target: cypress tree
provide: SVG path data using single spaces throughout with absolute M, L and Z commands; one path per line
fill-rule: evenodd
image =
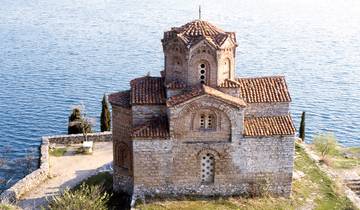
M 303 142 L 305 139 L 305 112 L 302 112 L 301 120 L 300 125 L 299 134 L 299 138 L 301 138 Z
M 110 131 L 111 125 L 111 121 L 109 107 L 106 97 L 105 93 L 102 100 L 102 109 L 100 122 L 101 132 L 108 131 Z

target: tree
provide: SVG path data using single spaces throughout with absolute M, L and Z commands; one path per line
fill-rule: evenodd
M 299 138 L 301 138 L 303 142 L 305 139 L 305 112 L 302 112 L 300 125 L 299 134 Z
M 106 98 L 106 97 L 105 93 L 102 100 L 102 107 L 101 118 L 100 122 L 101 132 L 108 131 L 110 131 L 111 125 L 111 121 L 109 107 L 108 102 Z
M 315 148 L 321 155 L 321 159 L 324 160 L 328 154 L 333 154 L 336 152 L 337 142 L 335 136 L 332 134 L 321 134 L 316 136 L 315 135 L 313 143 L 315 147 Z
M 96 122 L 94 118 L 85 117 L 87 116 L 85 114 L 79 122 L 82 132 L 82 133 L 84 137 L 84 141 L 88 141 L 87 136 L 87 134 L 92 132 L 92 128 L 95 124 Z
M 91 133 L 93 124 L 95 124 L 92 119 L 86 117 L 85 108 L 83 105 L 74 106 L 72 112 L 69 117 L 68 130 L 68 134 L 72 134 Z
M 68 134 L 77 134 L 82 133 L 82 130 L 79 123 L 78 123 L 81 119 L 81 111 L 80 107 L 74 107 L 72 111 L 72 112 L 69 117 L 68 130 Z

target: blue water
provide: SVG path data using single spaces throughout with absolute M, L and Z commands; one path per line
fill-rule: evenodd
M 202 17 L 226 30 L 237 32 L 238 48 L 236 56 L 237 73 L 241 76 L 285 75 L 292 97 L 292 113 L 297 127 L 302 110 L 307 112 L 307 140 L 311 141 L 312 135 L 320 133 L 331 132 L 335 134 L 341 144 L 348 146 L 360 146 L 360 0 L 294 0 L 290 1 L 274 0 L 226 0 L 226 4 L 215 0 L 186 0 L 178 1 L 156 0 L 60 0 L 1 0 L 0 7 L 0 157 L 5 158 L 10 164 L 0 167 L 0 178 L 11 179 L 7 185 L 2 184 L 0 189 L 10 185 L 24 174 L 23 166 L 17 163 L 29 154 L 37 154 L 41 136 L 67 133 L 67 118 L 72 105 L 83 103 L 89 116 L 99 117 L 101 109 L 101 98 L 103 94 L 128 88 L 128 82 L 133 78 L 147 74 L 158 75 L 163 66 L 163 58 L 161 42 L 163 32 L 173 26 L 179 26 L 197 17 L 197 5 L 202 4 Z

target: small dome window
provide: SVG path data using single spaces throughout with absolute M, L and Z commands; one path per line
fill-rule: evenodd
M 201 63 L 199 65 L 199 75 L 200 83 L 202 84 L 206 84 L 206 73 L 207 69 L 206 64 L 202 63 Z

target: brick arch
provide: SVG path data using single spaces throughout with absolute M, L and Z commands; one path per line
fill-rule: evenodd
M 223 119 L 221 119 L 221 113 L 222 111 L 217 109 L 213 107 L 208 106 L 204 106 L 202 107 L 198 107 L 200 108 L 192 111 L 191 112 L 191 123 L 190 121 L 191 126 L 191 130 L 193 130 L 198 129 L 197 122 L 198 124 L 199 117 L 201 114 L 206 113 L 213 115 L 214 115 L 215 118 L 213 124 L 214 122 L 214 126 L 213 130 L 220 130 L 221 128 L 221 121 L 223 121 Z M 227 115 L 227 114 L 224 113 L 226 118 L 225 120 L 229 120 L 230 121 Z M 230 125 L 231 127 L 231 122 Z M 230 129 L 231 131 L 231 128 Z
M 215 160 L 220 160 L 221 156 L 221 155 L 217 150 L 210 148 L 204 148 L 200 149 L 197 153 L 197 155 L 196 155 L 198 160 L 200 160 L 200 159 L 202 156 L 207 154 L 208 153 L 209 153 L 215 157 Z
M 114 161 L 115 165 L 116 165 L 125 169 L 131 170 L 131 154 L 129 146 L 124 142 L 117 142 L 115 146 L 115 157 Z

